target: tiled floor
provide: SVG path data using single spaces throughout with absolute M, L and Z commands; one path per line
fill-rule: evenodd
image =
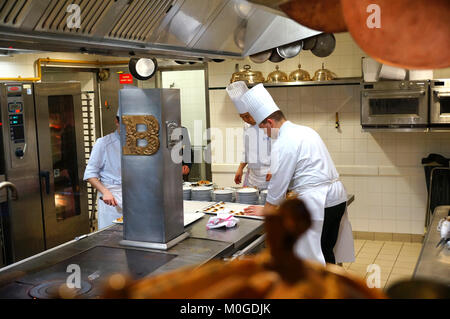
M 355 247 L 356 259 L 354 263 L 348 263 L 343 265 L 346 270 L 360 276 L 367 277 L 367 267 L 372 264 L 380 266 L 380 280 L 381 288 L 387 288 L 393 283 L 399 280 L 404 279 L 411 278 L 418 258 L 421 250 L 422 244 L 420 243 L 385 241 L 355 240 Z M 374 271 L 370 269 L 370 274 Z

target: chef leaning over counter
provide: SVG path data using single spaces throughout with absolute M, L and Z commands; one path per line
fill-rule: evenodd
M 249 91 L 245 82 L 239 81 L 231 84 L 226 89 L 229 96 L 233 102 L 241 118 L 245 122 L 244 131 L 244 149 L 241 163 L 235 176 L 235 184 L 242 184 L 243 169 L 248 165 L 248 169 L 242 185 L 252 187 L 256 187 L 261 190 L 266 190 L 271 177 L 270 168 L 270 159 L 271 141 L 269 137 L 265 135 L 263 130 L 258 126 L 253 118 L 248 111 L 246 104 L 240 101 L 241 96 Z
M 249 215 L 264 215 L 264 210 L 270 210 L 279 205 L 286 197 L 288 191 L 294 192 L 298 198 L 304 201 L 312 216 L 313 224 L 306 234 L 296 244 L 296 251 L 299 256 L 306 259 L 315 260 L 322 263 L 332 263 L 353 262 L 355 258 L 352 231 L 346 208 L 347 194 L 329 153 L 319 134 L 309 127 L 297 125 L 287 120 L 263 85 L 259 84 L 240 97 L 240 103 L 247 105 L 249 112 L 256 122 L 274 142 L 271 151 L 271 171 L 273 175 L 268 187 L 268 193 L 265 207 L 253 206 L 246 209 L 245 213 Z

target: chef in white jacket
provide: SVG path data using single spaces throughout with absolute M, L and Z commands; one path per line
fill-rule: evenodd
M 226 89 L 229 96 L 233 102 L 241 118 L 244 122 L 244 147 L 240 165 L 235 175 L 234 182 L 241 185 L 245 167 L 247 167 L 247 172 L 243 182 L 243 186 L 256 187 L 261 190 L 266 190 L 271 177 L 270 168 L 270 160 L 271 140 L 257 124 L 249 113 L 246 105 L 240 102 L 241 96 L 249 91 L 246 83 L 242 81 L 231 83 Z
M 303 258 L 317 261 L 323 264 L 331 263 L 354 262 L 354 249 L 352 232 L 346 210 L 347 194 L 343 185 L 339 180 L 339 175 L 328 151 L 320 136 L 311 128 L 294 124 L 286 119 L 262 84 L 255 87 L 241 97 L 240 101 L 247 105 L 249 111 L 257 123 L 274 141 L 272 148 L 272 161 L 271 170 L 273 175 L 268 188 L 268 193 L 265 207 L 251 206 L 245 212 L 250 215 L 264 215 L 264 209 L 271 209 L 279 205 L 286 197 L 287 191 L 294 191 L 307 207 L 311 215 L 313 223 L 310 229 L 299 240 L 296 245 L 296 253 Z
M 115 119 L 116 131 L 97 140 L 92 150 L 84 175 L 84 180 L 89 182 L 98 192 L 97 206 L 98 210 L 98 229 L 100 230 L 113 224 L 113 220 L 122 217 L 122 191 L 121 168 L 121 162 L 119 110 Z

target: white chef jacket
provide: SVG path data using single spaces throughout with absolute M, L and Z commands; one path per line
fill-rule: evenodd
M 318 134 L 311 128 L 294 124 L 288 121 L 279 129 L 278 136 L 272 146 L 271 167 L 272 178 L 268 188 L 267 202 L 274 205 L 279 205 L 286 197 L 287 190 L 296 192 L 299 198 L 303 200 L 311 215 L 312 221 L 312 226 L 299 240 L 296 245 L 296 252 L 302 258 L 315 260 L 326 264 L 321 250 L 321 235 L 323 224 L 325 207 L 332 207 L 347 201 L 347 194 L 343 185 L 339 180 L 339 175 L 324 143 Z M 335 249 L 336 262 L 350 262 L 354 260 L 353 238 L 347 212 L 341 222 L 341 228 Z
M 287 120 L 280 129 L 278 137 L 273 144 L 271 169 L 273 182 L 269 184 L 267 199 L 268 202 L 274 205 L 279 205 L 286 197 L 287 190 L 294 191 L 298 194 L 302 194 L 305 187 L 311 187 L 329 181 L 338 181 L 339 175 L 329 153 L 319 134 L 309 127 L 297 125 Z M 347 194 L 342 183 L 333 183 L 328 191 L 326 199 L 325 207 L 332 207 L 347 201 Z
M 98 226 L 99 230 L 105 227 L 112 225 L 112 221 L 122 216 L 122 202 L 121 159 L 120 138 L 119 133 L 116 131 L 108 135 L 97 140 L 92 150 L 84 175 L 84 179 L 85 181 L 91 178 L 98 178 L 107 189 L 110 190 L 113 195 L 118 202 L 118 207 L 107 206 L 102 200 L 98 200 L 98 215 L 99 221 Z M 98 198 L 102 196 L 99 191 Z
M 248 164 L 247 172 L 244 183 L 244 186 L 255 186 L 261 189 L 267 189 L 268 183 L 266 180 L 266 176 L 270 171 L 270 166 L 271 140 L 258 125 L 253 125 L 245 124 L 244 129 L 244 148 L 241 161 Z

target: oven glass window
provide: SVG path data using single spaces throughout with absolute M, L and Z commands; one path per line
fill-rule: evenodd
M 442 97 L 439 99 L 440 107 L 440 114 L 450 114 L 450 97 Z
M 370 116 L 396 115 L 407 115 L 411 114 L 418 115 L 419 111 L 419 99 L 415 98 L 378 98 L 376 99 L 370 99 L 369 103 L 370 109 Z
M 81 213 L 80 202 L 80 188 L 78 174 L 78 168 L 74 111 L 73 96 L 67 96 L 51 96 L 48 98 L 49 112 L 49 122 L 51 137 L 51 147 L 53 163 L 54 177 L 55 195 L 56 217 L 58 222 L 80 214 Z

